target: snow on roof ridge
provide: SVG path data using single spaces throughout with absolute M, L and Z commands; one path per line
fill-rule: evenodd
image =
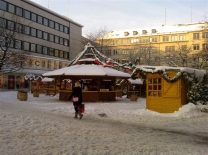
M 186 23 L 182 24 L 166 25 L 157 26 L 147 27 L 140 28 L 122 29 L 117 29 L 109 31 L 106 35 L 109 38 L 121 38 L 127 37 L 125 38 L 132 37 L 133 37 L 145 35 L 154 35 L 168 33 L 172 33 L 174 32 L 179 33 L 183 33 L 183 32 L 199 30 L 203 29 L 203 25 L 207 24 L 205 23 L 207 22 L 199 22 L 197 23 Z

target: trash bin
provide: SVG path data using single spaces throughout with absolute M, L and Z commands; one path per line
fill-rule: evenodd
M 133 101 L 137 101 L 138 97 L 137 94 L 133 93 L 132 93 L 130 97 L 130 100 Z
M 39 91 L 37 90 L 35 91 L 33 91 L 33 97 L 39 97 Z
M 18 91 L 18 99 L 21 101 L 27 101 L 28 97 L 28 96 L 27 92 L 23 91 Z

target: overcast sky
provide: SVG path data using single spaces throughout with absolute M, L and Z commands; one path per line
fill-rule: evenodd
M 107 27 L 108 30 L 123 29 L 139 28 L 157 26 L 164 25 L 164 24 L 168 25 L 186 23 L 190 23 L 201 22 L 205 21 L 205 15 L 208 15 L 208 0 L 31 0 L 43 6 L 52 10 L 61 15 L 66 16 L 78 23 L 84 26 L 83 29 L 83 34 L 90 32 L 95 29 L 97 30 L 103 27 Z

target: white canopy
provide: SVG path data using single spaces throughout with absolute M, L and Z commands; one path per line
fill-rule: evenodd
M 108 67 L 103 67 L 102 65 L 98 65 L 91 64 L 87 65 L 75 65 L 71 66 L 56 70 L 52 71 L 42 74 L 42 75 L 46 77 L 57 76 L 65 75 L 72 76 L 104 76 L 119 77 L 123 77 L 130 78 L 131 75 L 127 73 L 122 72 Z

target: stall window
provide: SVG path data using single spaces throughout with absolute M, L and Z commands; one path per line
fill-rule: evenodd
M 161 97 L 162 95 L 162 79 L 160 78 L 150 78 L 146 79 L 148 80 L 148 96 L 150 96 Z

